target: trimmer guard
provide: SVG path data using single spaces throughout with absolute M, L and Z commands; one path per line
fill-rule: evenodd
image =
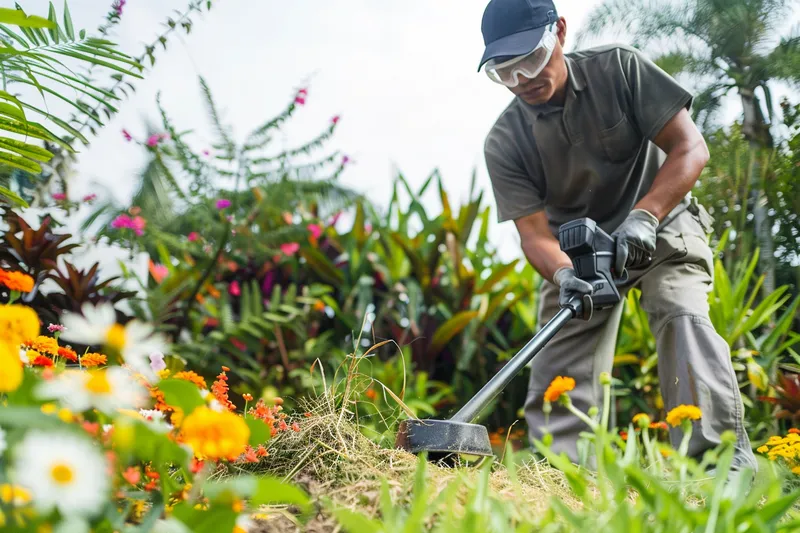
M 414 454 L 425 452 L 432 454 L 463 454 L 481 456 L 492 456 L 493 454 L 487 429 L 482 425 L 445 420 L 426 419 L 424 420 L 406 420 L 401 422 L 396 439 L 396 446 Z

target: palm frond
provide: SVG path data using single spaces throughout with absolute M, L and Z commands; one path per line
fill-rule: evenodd
M 219 139 L 217 145 L 225 150 L 227 156 L 232 157 L 235 152 L 235 144 L 232 138 L 229 127 L 223 124 L 222 120 L 215 104 L 211 90 L 204 78 L 200 75 L 199 79 L 204 100 L 209 117 L 214 127 Z
M 782 39 L 779 45 L 770 53 L 765 62 L 765 66 L 768 74 L 764 79 L 773 78 L 781 80 L 797 86 L 800 82 L 800 29 L 795 29 L 792 36 Z

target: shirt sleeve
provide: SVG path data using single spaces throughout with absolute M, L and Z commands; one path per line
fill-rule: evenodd
M 636 48 L 625 48 L 627 59 L 624 63 L 624 70 L 629 88 L 631 92 L 633 117 L 642 135 L 653 141 L 669 120 L 683 108 L 690 110 L 694 97 L 672 77 Z
M 536 184 L 533 177 L 525 169 L 519 157 L 515 156 L 515 150 L 509 146 L 508 141 L 499 136 L 490 134 L 485 143 L 484 154 L 488 172 L 491 182 L 497 208 L 497 222 L 503 222 L 520 218 L 543 210 L 545 206 L 544 198 L 541 189 Z

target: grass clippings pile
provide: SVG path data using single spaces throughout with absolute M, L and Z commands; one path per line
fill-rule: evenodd
M 378 517 L 382 482 L 387 483 L 392 499 L 398 506 L 409 502 L 418 460 L 416 456 L 399 449 L 382 448 L 361 433 L 355 420 L 348 410 L 340 408 L 333 397 L 326 395 L 307 411 L 312 415 L 303 418 L 301 432 L 283 432 L 270 441 L 268 460 L 254 465 L 242 464 L 239 471 L 272 475 L 299 485 L 315 498 L 329 498 L 338 505 L 357 510 L 373 517 Z M 520 502 L 505 468 L 497 461 L 489 481 L 493 494 L 516 502 L 524 513 L 534 516 L 544 512 L 551 496 L 555 495 L 571 508 L 579 507 L 581 503 L 571 492 L 562 473 L 543 462 L 532 461 L 519 464 L 516 475 L 524 498 Z M 264 511 L 270 518 L 258 522 L 257 532 L 307 531 L 312 532 L 342 531 L 337 522 L 323 510 L 301 528 L 288 508 L 270 507 Z M 477 476 L 477 469 L 467 466 L 451 467 L 431 462 L 426 471 L 427 484 L 436 495 L 458 476 L 465 476 L 469 479 Z

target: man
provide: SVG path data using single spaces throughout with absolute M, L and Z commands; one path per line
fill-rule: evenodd
M 693 96 L 640 52 L 626 45 L 612 45 L 564 54 L 567 21 L 558 15 L 552 0 L 490 0 L 481 22 L 485 51 L 479 65 L 493 81 L 508 88 L 516 96 L 491 128 L 485 143 L 485 157 L 497 205 L 499 222 L 514 220 L 526 258 L 544 278 L 539 304 L 539 322 L 546 323 L 571 298 L 591 291 L 591 286 L 577 278 L 569 258 L 560 249 L 557 237 L 559 225 L 579 217 L 590 217 L 617 240 L 615 275 L 629 279 L 620 289 L 623 295 L 633 286 L 642 289 L 641 301 L 657 343 L 658 369 L 665 410 L 683 404 L 697 405 L 703 412 L 693 431 L 688 453 L 696 457 L 719 444 L 724 430 L 737 433 L 734 468 L 758 468 L 743 423 L 743 406 L 726 342 L 715 331 L 709 319 L 707 298 L 713 282 L 713 254 L 707 242 L 711 217 L 689 194 L 709 157 L 705 141 L 689 115 Z M 623 303 L 610 310 L 595 311 L 589 321 L 571 320 L 533 360 L 525 411 L 531 438 L 541 438 L 545 424 L 542 395 L 554 376 L 573 376 L 578 386 L 569 395 L 580 410 L 603 406 L 599 373 L 611 370 Z M 578 439 L 584 424 L 560 406 L 554 405 L 546 428 L 553 434 L 555 452 L 564 452 L 579 463 Z M 625 270 L 626 258 L 631 253 L 651 253 L 653 260 L 647 267 Z M 679 428 L 670 429 L 671 442 L 677 446 L 683 436 Z

